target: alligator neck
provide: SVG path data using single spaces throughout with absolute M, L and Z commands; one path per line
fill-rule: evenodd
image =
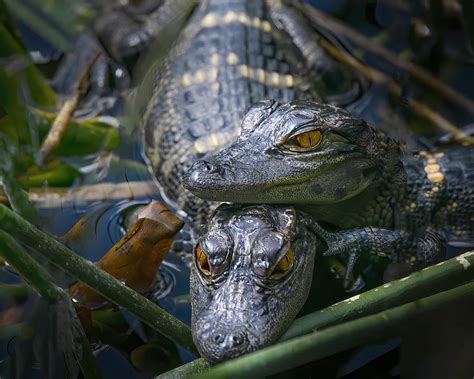
M 351 198 L 338 203 L 304 206 L 304 210 L 312 215 L 316 219 L 333 225 L 339 228 L 347 229 L 367 225 L 371 225 L 375 227 L 393 227 L 396 210 L 396 205 L 405 197 L 407 186 L 406 172 L 401 162 L 398 158 L 391 164 L 386 164 L 382 169 L 382 171 L 377 180 L 372 183 L 365 191 Z

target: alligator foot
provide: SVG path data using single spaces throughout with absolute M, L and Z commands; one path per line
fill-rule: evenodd
M 344 277 L 344 286 L 348 291 L 353 287 L 351 284 L 351 277 L 360 277 L 354 274 L 354 269 L 357 262 L 362 254 L 374 254 L 381 257 L 387 257 L 393 259 L 400 250 L 404 250 L 407 241 L 411 240 L 406 232 L 399 230 L 391 230 L 379 228 L 364 227 L 334 232 L 329 232 L 318 223 L 312 219 L 308 222 L 308 226 L 312 229 L 314 233 L 324 240 L 327 246 L 326 250 L 323 254 L 324 256 L 347 255 L 347 260 L 346 269 Z

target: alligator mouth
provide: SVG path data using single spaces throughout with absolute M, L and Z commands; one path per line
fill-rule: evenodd
M 265 173 L 259 171 L 254 167 L 242 166 L 230 168 L 225 164 L 213 164 L 207 161 L 197 161 L 185 174 L 183 178 L 183 186 L 196 196 L 211 201 L 250 203 L 262 202 L 267 204 L 276 203 L 285 203 L 283 198 L 269 195 L 275 191 L 289 194 L 289 203 L 307 203 L 306 199 L 299 201 L 293 198 L 296 188 L 303 186 L 308 182 L 317 182 L 319 178 L 329 171 L 323 164 L 310 180 L 306 175 L 288 177 L 284 180 L 278 180 L 279 177 L 265 179 Z M 334 169 L 345 164 L 349 161 L 363 163 L 369 166 L 369 162 L 366 157 L 358 152 L 353 152 L 339 157 L 338 161 L 331 167 Z M 319 204 L 334 203 L 335 199 L 327 200 L 314 198 L 312 201 Z M 360 188 L 361 192 L 366 186 Z

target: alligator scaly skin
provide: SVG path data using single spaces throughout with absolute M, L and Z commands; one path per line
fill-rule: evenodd
M 414 232 L 423 227 L 431 225 L 437 229 L 447 231 L 451 239 L 474 240 L 474 146 L 433 153 L 422 151 L 413 157 L 404 157 L 402 161 L 407 175 L 407 191 L 398 218 L 400 228 Z
M 215 1 L 209 0 L 200 4 L 179 36 L 166 61 L 153 77 L 153 96 L 149 103 L 144 120 L 145 128 L 145 153 L 149 159 L 164 196 L 175 209 L 183 211 L 192 220 L 198 224 L 204 224 L 209 215 L 209 203 L 196 197 L 182 187 L 180 179 L 194 161 L 233 142 L 240 132 L 241 117 L 250 105 L 260 100 L 270 98 L 285 101 L 296 99 L 324 100 L 310 80 L 301 78 L 304 52 L 300 62 L 288 62 L 285 47 L 293 44 L 288 34 L 300 34 L 299 24 L 297 30 L 290 29 L 288 33 L 276 29 L 269 15 L 275 2 L 251 1 Z
M 316 221 L 325 223 L 337 232 L 328 233 L 316 225 L 317 233 L 325 237 L 328 247 L 327 255 L 350 254 L 349 271 L 362 251 L 390 257 L 395 261 L 413 266 L 433 262 L 444 257 L 445 239 L 469 244 L 474 238 L 474 146 L 430 153 L 425 151 L 413 155 L 404 152 L 400 144 L 381 131 L 373 128 L 364 121 L 355 118 L 347 111 L 330 105 L 298 100 L 289 103 L 263 102 L 252 107 L 244 117 L 242 133 L 234 144 L 195 163 L 185 178 L 185 185 L 195 194 L 208 200 L 247 203 L 293 204 L 299 209 L 310 213 Z M 320 139 L 312 146 L 295 150 L 295 137 L 309 133 L 319 133 Z

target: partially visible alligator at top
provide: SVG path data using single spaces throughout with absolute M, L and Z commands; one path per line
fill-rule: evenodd
M 188 220 L 200 224 L 205 224 L 210 214 L 208 203 L 194 196 L 182 187 L 180 179 L 193 162 L 232 143 L 240 132 L 240 123 L 245 110 L 256 101 L 272 98 L 282 101 L 297 99 L 311 99 L 343 105 L 352 104 L 363 92 L 365 82 L 349 70 L 329 57 L 318 43 L 324 36 L 314 29 L 301 11 L 291 2 L 254 0 L 204 0 L 198 4 L 161 65 L 149 78 L 153 86 L 152 97 L 148 104 L 144 119 L 145 133 L 145 151 L 160 185 L 165 199 L 178 210 L 189 216 Z
M 185 186 L 196 195 L 207 200 L 246 203 L 292 204 L 308 212 L 317 220 L 336 228 L 339 232 L 331 233 L 321 226 L 320 235 L 328 244 L 327 255 L 344 253 L 349 255 L 347 274 L 350 274 L 360 253 L 368 251 L 382 255 L 391 255 L 398 261 L 410 266 L 439 259 L 444 253 L 444 238 L 470 240 L 474 239 L 474 146 L 433 153 L 422 151 L 413 156 L 404 156 L 400 144 L 361 120 L 354 119 L 349 112 L 331 105 L 325 105 L 309 101 L 294 101 L 283 104 L 273 101 L 262 101 L 251 108 L 243 119 L 241 135 L 234 144 L 195 163 L 185 177 Z
M 287 329 L 306 300 L 311 286 L 315 259 L 317 238 L 308 225 L 309 217 L 289 206 L 254 205 L 250 206 L 234 205 L 221 205 L 208 223 L 206 230 L 195 250 L 195 257 L 191 272 L 192 330 L 194 341 L 201 355 L 209 361 L 214 363 L 244 354 L 275 342 Z

